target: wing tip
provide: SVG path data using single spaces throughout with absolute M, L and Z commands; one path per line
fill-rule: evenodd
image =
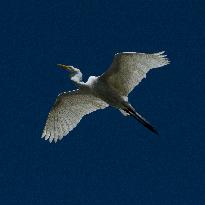
M 167 65 L 171 63 L 172 62 L 168 59 L 166 54 L 165 53 L 164 55 L 165 51 L 162 51 L 160 52 L 152 54 L 158 58 L 159 56 L 159 63 L 160 63 L 159 67 L 161 67 L 165 65 Z
M 57 136 L 52 135 L 54 134 L 49 135 L 51 134 L 45 132 L 44 130 L 41 137 L 43 139 L 44 138 L 46 142 L 48 139 L 49 143 L 55 142 L 56 144 L 57 142 L 62 140 L 65 135 Z
M 161 51 L 157 53 L 154 53 L 154 55 L 160 55 L 165 53 L 165 51 Z

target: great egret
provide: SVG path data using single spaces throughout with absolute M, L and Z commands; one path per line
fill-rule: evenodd
M 146 77 L 146 73 L 151 69 L 161 67 L 170 63 L 163 51 L 158 53 L 148 54 L 144 53 L 128 52 L 119 53 L 115 54 L 112 64 L 108 70 L 100 76 L 90 76 L 86 83 L 82 82 L 82 74 L 80 70 L 72 66 L 58 64 L 58 66 L 68 71 L 71 79 L 79 89 L 72 91 L 62 93 L 58 96 L 54 105 L 48 115 L 45 127 L 42 134 L 42 138 L 49 139 L 49 142 L 60 140 L 78 125 L 83 116 L 99 109 L 103 109 L 109 106 L 109 105 L 120 110 L 123 115 L 127 116 L 131 116 L 138 120 L 142 124 L 151 131 L 158 134 L 157 130 L 146 120 L 138 113 L 135 110 L 128 101 L 128 94 L 140 83 L 142 79 Z

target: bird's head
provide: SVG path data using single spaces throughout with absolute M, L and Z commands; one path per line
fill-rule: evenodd
M 78 73 L 80 70 L 72 66 L 68 65 L 61 64 L 57 64 L 57 66 L 67 71 L 70 71 L 68 72 L 75 74 L 73 73 Z
M 72 66 L 61 64 L 57 64 L 57 66 L 67 71 L 69 71 L 70 76 L 71 80 L 72 80 L 76 83 L 79 83 L 82 79 L 82 74 L 80 70 L 79 69 Z

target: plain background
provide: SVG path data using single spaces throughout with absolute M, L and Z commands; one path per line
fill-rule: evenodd
M 1 137 L 0 150 L 0 203 L 5 205 L 20 204 L 50 205 L 67 204 L 71 205 L 104 204 L 204 204 L 205 196 L 205 139 L 204 130 L 205 98 L 204 93 L 205 79 L 205 6 L 202 1 L 176 1 L 172 0 L 158 1 L 88 1 L 84 0 L 72 1 L 45 1 L 24 0 L 1 2 L 0 11 L 0 91 L 1 95 L 0 124 Z M 56 144 L 42 140 L 41 135 L 47 115 L 56 97 L 60 92 L 75 89 L 66 72 L 57 68 L 55 64 L 60 63 L 72 65 L 80 68 L 84 74 L 84 81 L 91 75 L 99 75 L 105 71 L 110 64 L 115 53 L 125 51 L 148 52 L 157 52 L 165 50 L 172 64 L 160 69 L 152 70 L 138 87 L 131 94 L 129 98 L 134 107 L 154 125 L 158 128 L 160 136 L 153 135 L 133 119 L 123 117 L 120 112 L 111 108 L 86 116 L 74 130 L 60 142 Z

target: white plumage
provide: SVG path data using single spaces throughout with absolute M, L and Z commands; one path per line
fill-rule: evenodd
M 82 82 L 82 74 L 79 69 L 75 68 L 72 66 L 67 66 L 59 64 L 60 67 L 70 71 L 71 80 L 78 86 L 78 90 L 63 93 L 58 96 L 54 105 L 49 113 L 44 130 L 42 135 L 46 140 L 49 139 L 49 142 L 60 140 L 72 130 L 75 128 L 82 118 L 84 116 L 99 109 L 104 109 L 110 105 L 120 110 L 125 116 L 129 115 L 135 118 L 146 127 L 153 132 L 157 133 L 154 127 L 139 114 L 135 110 L 128 102 L 128 95 L 134 88 L 134 87 L 140 83 L 142 79 L 146 77 L 146 74 L 150 69 L 160 67 L 169 64 L 169 62 L 165 55 L 161 55 L 165 52 L 162 52 L 151 54 L 128 52 L 119 53 L 114 56 L 113 62 L 107 71 L 99 77 L 91 76 L 86 83 Z
M 161 55 L 165 52 L 161 52 L 152 54 L 139 53 L 129 52 L 125 52 L 123 53 L 115 54 L 113 62 L 110 67 L 102 76 L 103 78 L 107 79 L 108 84 L 112 85 L 114 87 L 119 91 L 121 95 L 127 96 L 134 88 L 136 86 L 140 83 L 142 79 L 146 77 L 146 74 L 150 69 L 160 67 L 168 64 L 169 62 L 165 55 Z
M 85 115 L 95 111 L 99 109 L 103 109 L 107 107 L 109 105 L 100 99 L 95 97 L 95 96 L 87 94 L 85 92 L 78 90 L 73 90 L 75 91 L 67 92 L 63 93 L 58 96 L 54 105 L 48 116 L 48 117 L 44 131 L 42 136 L 45 136 L 46 141 L 48 138 L 51 143 L 54 140 L 56 143 L 58 139 L 62 139 L 62 137 L 68 134 L 71 130 L 75 128 L 82 118 Z

